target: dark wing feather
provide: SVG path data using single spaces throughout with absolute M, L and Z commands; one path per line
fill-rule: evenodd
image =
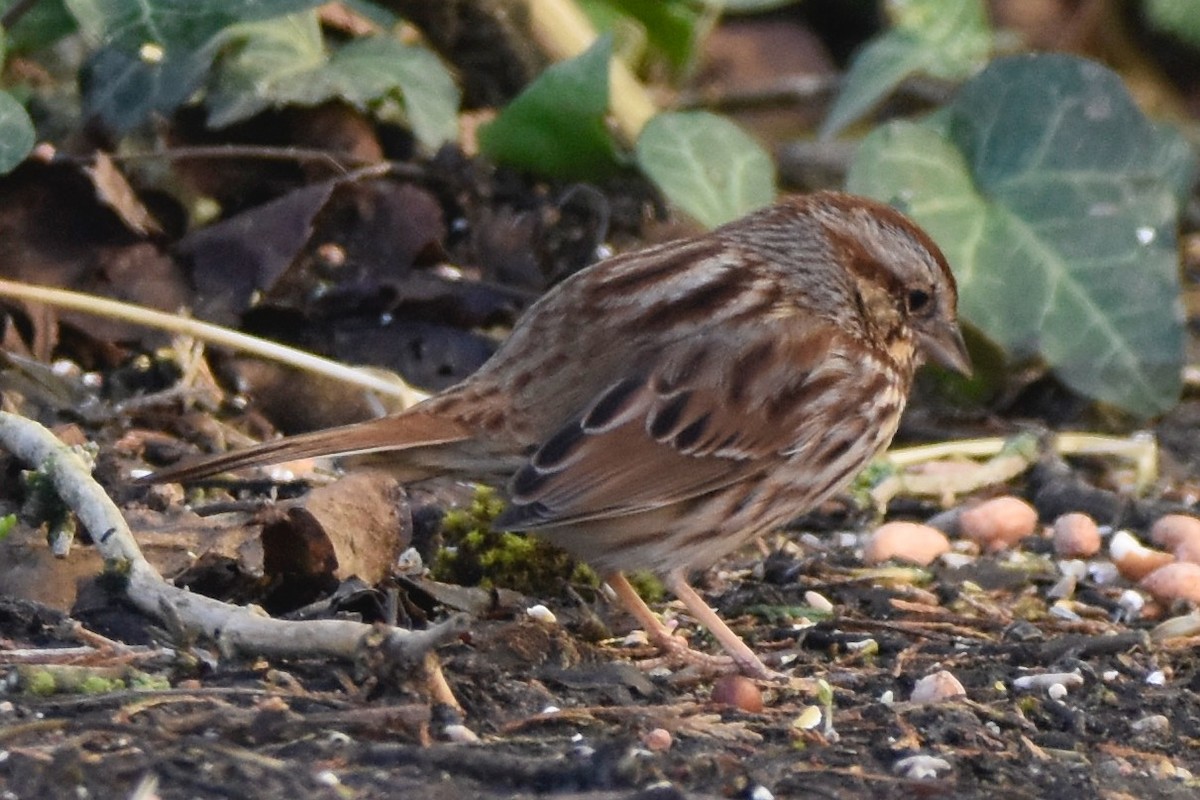
M 501 529 L 526 530 L 634 514 L 697 497 L 771 468 L 807 437 L 819 436 L 810 411 L 860 375 L 860 367 L 832 354 L 839 339 L 828 325 L 806 325 L 797 317 L 763 323 L 748 343 L 724 342 L 715 331 L 700 341 L 675 343 L 655 360 L 656 369 L 615 382 L 574 419 L 543 443 L 509 483 L 510 505 L 494 526 Z

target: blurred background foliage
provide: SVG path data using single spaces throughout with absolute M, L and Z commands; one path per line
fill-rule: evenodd
M 349 166 L 441 157 L 449 150 L 528 174 L 575 199 L 572 186 L 647 180 L 670 205 L 701 226 L 716 226 L 769 203 L 778 193 L 837 185 L 893 203 L 928 228 L 954 265 L 979 370 L 971 383 L 951 385 L 953 395 L 991 404 L 1047 374 L 1072 393 L 1138 419 L 1162 414 L 1179 402 L 1187 373 L 1186 299 L 1179 259 L 1195 226 L 1196 121 L 1200 108 L 1200 0 L 1054 2 L 1050 0 L 660 0 L 479 0 L 440 4 L 386 0 L 319 3 L 312 0 L 10 0 L 2 6 L 4 76 L 0 102 L 0 173 L 32 163 L 113 153 L 121 164 L 162 154 L 159 167 L 130 174 L 139 193 L 166 191 L 186 210 L 184 229 L 196 230 L 235 212 L 239 203 L 172 179 L 170 151 L 184 141 L 239 145 L 236 133 L 265 119 L 284 125 L 293 111 L 347 108 L 368 126 L 408 132 L 406 148 L 322 141 Z

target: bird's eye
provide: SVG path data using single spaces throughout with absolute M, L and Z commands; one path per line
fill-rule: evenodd
M 907 307 L 910 312 L 919 312 L 926 308 L 929 303 L 931 298 L 929 294 L 922 290 L 911 290 L 907 296 Z

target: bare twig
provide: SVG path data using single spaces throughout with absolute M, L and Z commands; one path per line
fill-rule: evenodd
M 394 376 L 384 378 L 379 373 L 345 365 L 319 356 L 235 331 L 224 327 L 174 314 L 169 314 L 141 306 L 60 289 L 0 279 L 0 297 L 38 302 L 58 307 L 112 318 L 191 337 L 315 373 L 403 400 L 406 406 L 414 404 L 428 396 Z
M 872 500 L 881 505 L 897 495 L 913 495 L 940 498 L 965 494 L 981 487 L 1005 482 L 1018 476 L 1038 460 L 1037 449 L 1021 447 L 1018 440 L 997 437 L 937 443 L 889 451 L 880 460 L 897 471 L 871 489 Z M 1123 459 L 1134 464 L 1136 489 L 1140 490 L 1156 481 L 1158 466 L 1158 446 L 1153 436 L 1138 433 L 1126 438 L 1088 433 L 1061 433 L 1050 438 L 1048 447 L 1061 456 L 1097 456 Z M 964 469 L 955 473 L 915 474 L 904 470 L 920 464 L 941 461 L 960 461 L 987 458 L 981 465 L 967 461 Z
M 90 469 L 79 456 L 41 425 L 13 414 L 0 411 L 0 445 L 21 460 L 47 472 L 62 500 L 73 510 L 88 531 L 105 561 L 125 576 L 127 598 L 142 612 L 166 622 L 186 635 L 201 635 L 217 642 L 224 652 L 271 656 L 309 656 L 355 659 L 367 635 L 380 632 L 378 627 L 346 620 L 287 621 L 270 618 L 254 611 L 195 594 L 167 583 L 144 557 L 117 506 L 91 478 Z M 466 624 L 466 615 L 459 615 L 420 633 L 394 628 L 385 631 L 386 654 L 415 664 L 435 645 L 459 634 Z
M 529 0 L 528 7 L 531 32 L 540 47 L 555 60 L 572 58 L 587 49 L 597 39 L 597 33 L 590 21 L 578 6 L 569 0 Z M 655 104 L 644 88 L 619 58 L 612 58 L 610 66 L 610 108 L 620 137 L 626 145 L 633 145 L 645 123 L 658 112 Z
M 433 179 L 437 176 L 419 165 L 397 161 L 372 161 L 349 153 L 313 148 L 283 146 L 221 144 L 168 147 L 154 150 L 106 153 L 105 157 L 114 162 L 152 161 L 217 160 L 252 160 L 324 165 L 349 177 L 357 170 L 364 170 L 373 175 L 389 175 L 414 180 Z M 89 166 L 96 160 L 97 155 L 57 153 L 54 160 Z

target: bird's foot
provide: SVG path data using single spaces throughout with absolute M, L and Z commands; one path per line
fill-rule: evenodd
M 789 681 L 788 676 L 769 667 L 755 654 L 747 648 L 750 658 L 741 660 L 732 655 L 715 655 L 695 650 L 682 638 L 672 635 L 667 627 L 659 623 L 658 629 L 647 632 L 650 642 L 662 652 L 659 656 L 638 661 L 638 666 L 648 671 L 662 668 L 675 669 L 687 668 L 703 677 L 716 677 L 734 674 L 740 674 L 753 679 L 775 683 Z

